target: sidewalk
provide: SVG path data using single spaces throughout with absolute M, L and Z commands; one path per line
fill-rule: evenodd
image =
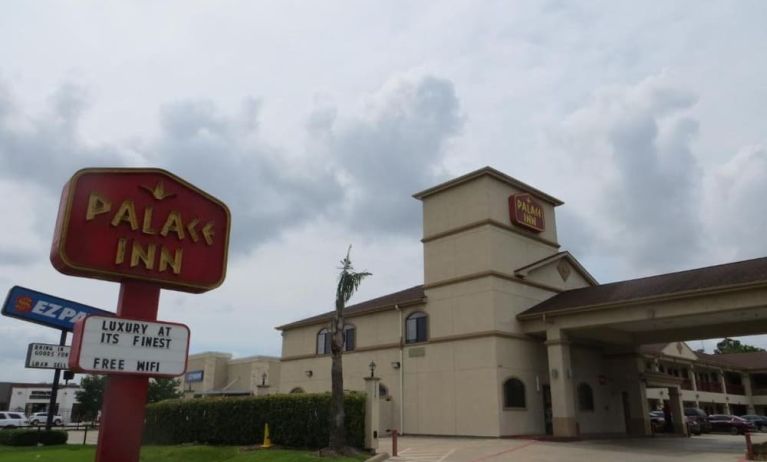
M 98 429 L 87 430 L 87 436 L 85 431 L 68 431 L 68 439 L 67 444 L 72 445 L 82 445 L 85 436 L 85 444 L 90 445 L 96 445 L 98 438 Z
M 483 439 L 442 437 L 399 437 L 398 457 L 391 459 L 397 462 L 548 462 L 555 461 L 582 462 L 735 462 L 743 460 L 745 452 L 745 441 L 743 435 L 712 434 L 689 438 L 626 438 L 591 440 L 572 442 L 555 442 L 519 439 Z M 391 437 L 379 441 L 379 451 L 392 454 Z M 767 441 L 767 434 L 754 434 L 754 444 Z

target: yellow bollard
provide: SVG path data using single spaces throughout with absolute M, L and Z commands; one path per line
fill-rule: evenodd
M 266 423 L 264 429 L 264 437 L 263 441 L 262 448 L 271 448 L 272 444 L 271 442 L 268 423 Z

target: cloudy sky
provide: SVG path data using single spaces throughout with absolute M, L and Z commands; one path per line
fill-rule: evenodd
M 767 62 L 765 58 L 767 3 L 760 1 L 615 2 L 525 1 L 356 2 L 228 1 L 205 2 L 187 0 L 159 2 L 0 2 L 0 210 L 5 219 L 0 231 L 0 291 L 20 285 L 108 309 L 115 307 L 118 284 L 59 275 L 47 260 L 61 186 L 78 168 L 90 166 L 156 166 L 168 169 L 229 203 L 234 219 L 229 276 L 223 287 L 200 296 L 163 292 L 159 318 L 190 324 L 193 351 L 218 350 L 239 356 L 280 353 L 280 337 L 273 326 L 332 309 L 337 263 L 352 242 L 355 266 L 373 272 L 354 300 L 358 301 L 422 283 L 420 204 L 410 194 L 488 164 L 566 201 L 558 210 L 560 240 L 602 283 L 611 281 L 767 255 L 765 199 L 767 195 Z M 47 380 L 50 372 L 23 369 L 27 342 L 57 342 L 57 332 L 4 317 L 0 321 L 0 380 Z M 767 338 L 753 337 L 746 340 L 767 347 Z

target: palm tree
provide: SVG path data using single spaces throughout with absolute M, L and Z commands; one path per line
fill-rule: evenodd
M 350 259 L 350 245 L 346 257 L 340 261 L 342 265 L 336 292 L 335 316 L 331 328 L 331 346 L 332 366 L 331 373 L 332 387 L 329 441 L 329 448 L 338 453 L 343 453 L 346 445 L 345 413 L 344 408 L 342 355 L 344 340 L 344 312 L 345 305 L 356 291 L 364 278 L 372 274 L 368 272 L 355 272 Z

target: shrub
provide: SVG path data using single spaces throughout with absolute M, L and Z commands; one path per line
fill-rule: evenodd
M 35 446 L 39 443 L 45 445 L 65 444 L 68 438 L 66 431 L 42 431 L 27 429 L 17 429 L 15 430 L 8 430 L 0 431 L 0 444 L 10 446 Z
M 190 400 L 171 400 L 148 405 L 145 423 L 144 442 L 148 444 L 166 444 L 199 443 L 236 445 L 259 444 L 263 441 L 264 424 L 269 423 L 271 441 L 275 444 L 286 447 L 307 448 L 318 448 L 326 446 L 329 438 L 328 423 L 331 397 L 329 393 L 319 394 L 290 394 L 240 398 L 206 398 Z M 361 448 L 364 444 L 364 429 L 365 395 L 357 393 L 349 393 L 345 397 L 347 444 Z
M 68 439 L 68 434 L 66 431 L 52 430 L 50 431 L 41 431 L 37 432 L 39 436 L 39 443 L 40 443 L 46 446 L 51 445 L 59 445 L 66 444 Z

